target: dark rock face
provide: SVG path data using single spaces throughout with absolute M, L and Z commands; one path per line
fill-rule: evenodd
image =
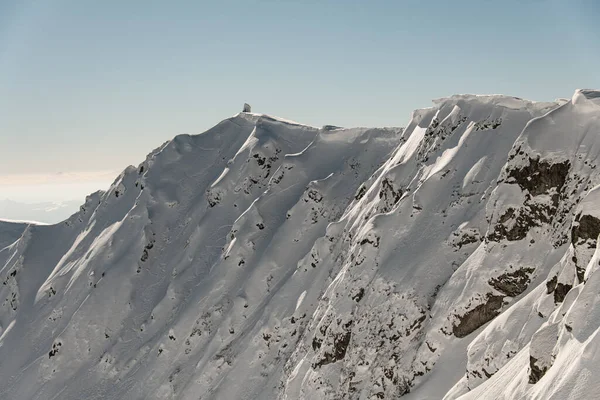
M 572 289 L 572 285 L 565 284 L 561 283 L 558 283 L 554 291 L 554 299 L 555 303 L 559 303 L 563 302 L 568 292 Z
M 597 246 L 597 239 L 600 232 L 600 219 L 590 215 L 584 215 L 578 214 L 572 226 L 571 233 L 571 242 L 574 248 L 574 255 L 571 260 L 575 263 L 577 277 L 579 282 L 584 282 L 585 273 L 587 265 L 591 259 L 593 252 Z
M 385 213 L 390 211 L 393 207 L 397 205 L 401 198 L 403 194 L 403 189 L 395 189 L 391 181 L 387 178 L 382 181 L 381 188 L 379 193 L 379 197 L 382 205 L 379 211 Z
M 571 236 L 571 241 L 573 245 L 581 243 L 587 240 L 593 241 L 593 245 L 592 249 L 596 247 L 596 241 L 600 232 L 600 219 L 594 217 L 590 215 L 582 215 L 572 229 Z
M 476 131 L 487 130 L 491 129 L 492 130 L 497 129 L 502 123 L 502 118 L 496 118 L 498 119 L 490 120 L 486 120 L 475 123 L 475 129 Z
M 537 360 L 537 359 L 531 356 L 530 357 L 530 365 L 529 382 L 530 384 L 534 384 L 536 383 L 544 376 L 548 369 L 547 367 L 541 367 L 536 364 Z
M 507 296 L 514 297 L 518 296 L 526 290 L 530 282 L 529 276 L 535 270 L 532 268 L 524 268 L 511 272 L 505 273 L 495 278 L 491 278 L 488 282 L 488 284 Z
M 571 289 L 573 285 L 566 284 L 558 281 L 558 276 L 554 276 L 550 280 L 546 282 L 547 294 L 554 293 L 554 299 L 555 303 L 559 303 L 563 302 L 567 294 Z
M 512 208 L 508 208 L 504 214 L 499 219 L 493 231 L 487 238 L 493 241 L 499 241 L 503 239 L 510 241 L 516 241 L 524 239 L 529 231 L 534 227 L 538 227 L 545 223 L 550 223 L 552 214 L 556 210 L 555 208 L 526 201 L 525 206 L 518 209 Z
M 516 183 L 522 188 L 526 190 L 533 196 L 537 196 L 543 194 L 548 193 L 551 188 L 556 188 L 559 193 L 565 183 L 570 167 L 570 163 L 566 161 L 559 163 L 552 164 L 548 161 L 540 161 L 539 158 L 529 158 L 529 164 L 521 169 L 514 169 L 509 172 L 509 178 L 513 178 Z
M 366 194 L 367 190 L 366 186 L 363 184 L 362 184 L 357 191 L 355 195 L 355 200 L 360 200 Z
M 51 358 L 58 354 L 61 347 L 62 347 L 62 343 L 60 341 L 58 342 L 53 344 L 52 349 L 48 354 L 49 354 L 49 358 Z
M 459 321 L 458 325 L 453 325 L 453 333 L 456 337 L 461 338 L 466 336 L 473 332 L 494 318 L 498 315 L 503 304 L 503 296 L 498 296 L 488 293 L 486 302 L 483 303 L 477 306 L 463 315 L 458 317 Z
M 509 170 L 507 183 L 518 184 L 521 188 L 529 193 L 522 207 L 516 208 L 509 208 L 501 215 L 488 238 L 493 241 L 499 241 L 503 239 L 511 241 L 516 241 L 524 239 L 531 228 L 552 222 L 559 204 L 559 199 L 568 176 L 570 165 L 568 161 L 552 164 L 548 161 L 541 161 L 537 158 L 529 158 L 529 164 L 521 169 Z M 545 195 L 551 195 L 552 204 L 537 201 L 536 196 Z
M 424 139 L 421 143 L 417 152 L 417 161 L 424 163 L 428 161 L 430 155 L 439 149 L 444 141 L 454 133 L 458 127 L 462 125 L 467 120 L 467 116 L 459 116 L 454 122 L 450 121 L 440 122 L 437 118 L 433 118 L 424 135 Z
M 217 205 L 221 202 L 222 198 L 222 194 L 220 191 L 216 190 L 208 190 L 206 194 L 207 201 L 210 208 L 211 208 Z
M 321 359 L 313 365 L 314 369 L 318 368 L 324 365 L 330 364 L 341 360 L 345 358 L 346 353 L 351 337 L 351 331 L 346 331 L 346 332 L 335 334 L 333 340 L 333 351 L 331 352 L 326 351 Z M 316 347 L 313 339 L 313 349 L 320 348 L 320 343 Z
M 463 230 L 455 231 L 449 241 L 449 244 L 454 247 L 455 251 L 459 251 L 462 247 L 470 245 L 476 243 L 480 243 L 481 239 L 479 231 L 471 228 Z
M 551 294 L 556 288 L 557 284 L 557 276 L 554 276 L 553 278 L 546 282 L 547 292 L 547 294 Z
M 522 240 L 526 237 L 527 233 L 532 226 L 534 226 L 534 222 L 531 218 L 526 218 L 523 214 L 519 213 L 513 208 L 508 208 L 504 214 L 499 218 L 498 222 L 494 228 L 494 231 L 487 237 L 493 241 L 498 241 L 505 239 L 512 241 Z M 514 220 L 512 227 L 508 228 L 506 223 L 512 220 Z

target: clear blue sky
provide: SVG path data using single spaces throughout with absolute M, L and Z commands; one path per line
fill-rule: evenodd
M 253 111 L 271 114 L 314 125 L 333 124 L 344 126 L 405 126 L 412 109 L 429 106 L 431 99 L 458 93 L 503 93 L 540 101 L 571 96 L 576 87 L 600 87 L 600 2 L 596 0 L 570 0 L 340 1 L 247 1 L 0 0 L 0 175 L 118 170 L 141 161 L 149 151 L 179 133 L 199 133 L 240 110 L 244 102 L 252 103 Z

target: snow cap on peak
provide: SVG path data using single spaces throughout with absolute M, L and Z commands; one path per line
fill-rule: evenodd
M 242 118 L 246 120 L 250 121 L 258 125 L 264 124 L 275 123 L 282 123 L 288 125 L 302 126 L 307 127 L 313 129 L 320 129 L 317 127 L 306 124 L 301 123 L 291 120 L 270 115 L 266 114 L 248 112 L 242 111 L 231 118 Z
M 581 104 L 585 103 L 590 102 L 597 105 L 600 105 L 600 90 L 588 89 L 577 89 L 574 94 L 571 100 L 572 104 Z
M 484 104 L 492 104 L 512 109 L 520 109 L 534 104 L 535 102 L 527 100 L 517 97 L 498 94 L 485 95 L 463 94 L 458 94 L 447 97 L 432 100 L 434 105 L 438 106 L 444 103 L 453 103 L 455 104 L 462 101 L 465 102 L 474 102 Z

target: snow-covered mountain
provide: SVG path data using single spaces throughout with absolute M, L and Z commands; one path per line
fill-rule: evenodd
M 139 166 L 126 168 L 107 192 L 92 193 L 78 212 L 62 223 L 47 226 L 0 223 L 0 399 L 395 399 L 595 399 L 600 388 L 593 375 L 600 366 L 600 280 L 597 241 L 600 230 L 600 92 L 581 89 L 569 100 L 541 104 L 505 96 L 455 96 L 435 101 L 432 108 L 415 111 L 406 128 L 366 129 L 316 128 L 264 115 L 242 112 L 198 136 L 181 135 L 155 150 Z
M 19 221 L 4 220 L 0 219 L 0 249 L 3 249 L 8 246 L 12 244 L 19 239 L 25 230 L 28 223 Z

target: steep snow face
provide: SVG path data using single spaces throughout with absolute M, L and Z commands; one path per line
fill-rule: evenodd
M 505 237 L 494 248 L 506 246 L 502 251 L 536 258 L 541 264 L 521 263 L 520 276 L 532 267 L 530 292 L 492 322 L 469 346 L 467 374 L 446 398 L 467 399 L 492 398 L 502 399 L 525 398 L 532 399 L 597 398 L 600 385 L 591 377 L 600 360 L 595 354 L 598 341 L 599 317 L 597 270 L 600 257 L 597 252 L 597 241 L 600 230 L 598 185 L 600 180 L 597 168 L 600 158 L 600 106 L 598 92 L 583 90 L 575 93 L 572 100 L 529 124 L 515 144 L 502 175 L 505 182 L 497 186 L 492 220 L 502 225 L 489 228 Z M 487 376 L 480 377 L 475 372 L 486 368 Z
M 338 221 L 360 186 L 378 169 L 403 139 L 402 129 L 350 129 L 322 130 L 256 114 L 242 113 L 197 136 L 179 136 L 152 152 L 141 165 L 124 170 L 107 192 L 90 195 L 78 213 L 59 225 L 22 227 L 19 241 L 2 250 L 0 298 L 4 301 L 0 314 L 0 357 L 11 362 L 0 362 L 0 398 L 120 399 L 125 398 L 258 398 L 265 391 L 275 393 L 287 355 L 292 352 L 309 318 L 307 311 L 314 303 L 329 272 L 302 262 L 318 239 L 323 240 L 328 223 Z M 2 241 L 12 242 L 15 236 L 3 227 Z
M 600 180 L 596 167 L 600 146 L 599 92 L 581 89 L 568 102 L 534 103 L 512 97 L 461 95 L 435 101 L 432 108 L 415 111 L 406 129 L 346 129 L 328 126 L 321 129 L 246 111 L 226 120 L 199 136 L 181 135 L 152 152 L 141 165 L 124 170 L 108 191 L 91 194 L 78 212 L 63 223 L 49 226 L 0 225 L 0 294 L 0 398 L 31 399 L 388 399 L 594 398 L 599 385 L 590 377 L 598 366 L 595 341 L 599 324 L 596 273 L 600 260 L 596 245 L 600 229 Z
M 25 230 L 27 224 L 24 222 L 16 221 L 0 220 L 0 250 L 1 250 L 15 242 L 22 234 Z
M 283 398 L 394 398 L 411 393 L 416 398 L 440 398 L 460 377 L 466 357 L 462 359 L 450 355 L 462 340 L 497 315 L 504 306 L 503 297 L 477 275 L 501 276 L 501 270 L 483 266 L 487 254 L 482 243 L 487 233 L 486 208 L 513 144 L 529 121 L 549 110 L 553 105 L 531 103 L 511 98 L 497 97 L 456 96 L 436 102 L 435 108 L 415 112 L 405 132 L 406 142 L 397 149 L 380 171 L 368 181 L 363 196 L 352 203 L 341 220 L 329 228 L 330 232 L 339 232 L 333 248 L 319 252 L 322 266 L 335 272 L 318 304 L 302 341 L 286 366 L 287 379 L 283 391 Z M 436 381 L 435 367 L 439 360 L 446 374 Z

